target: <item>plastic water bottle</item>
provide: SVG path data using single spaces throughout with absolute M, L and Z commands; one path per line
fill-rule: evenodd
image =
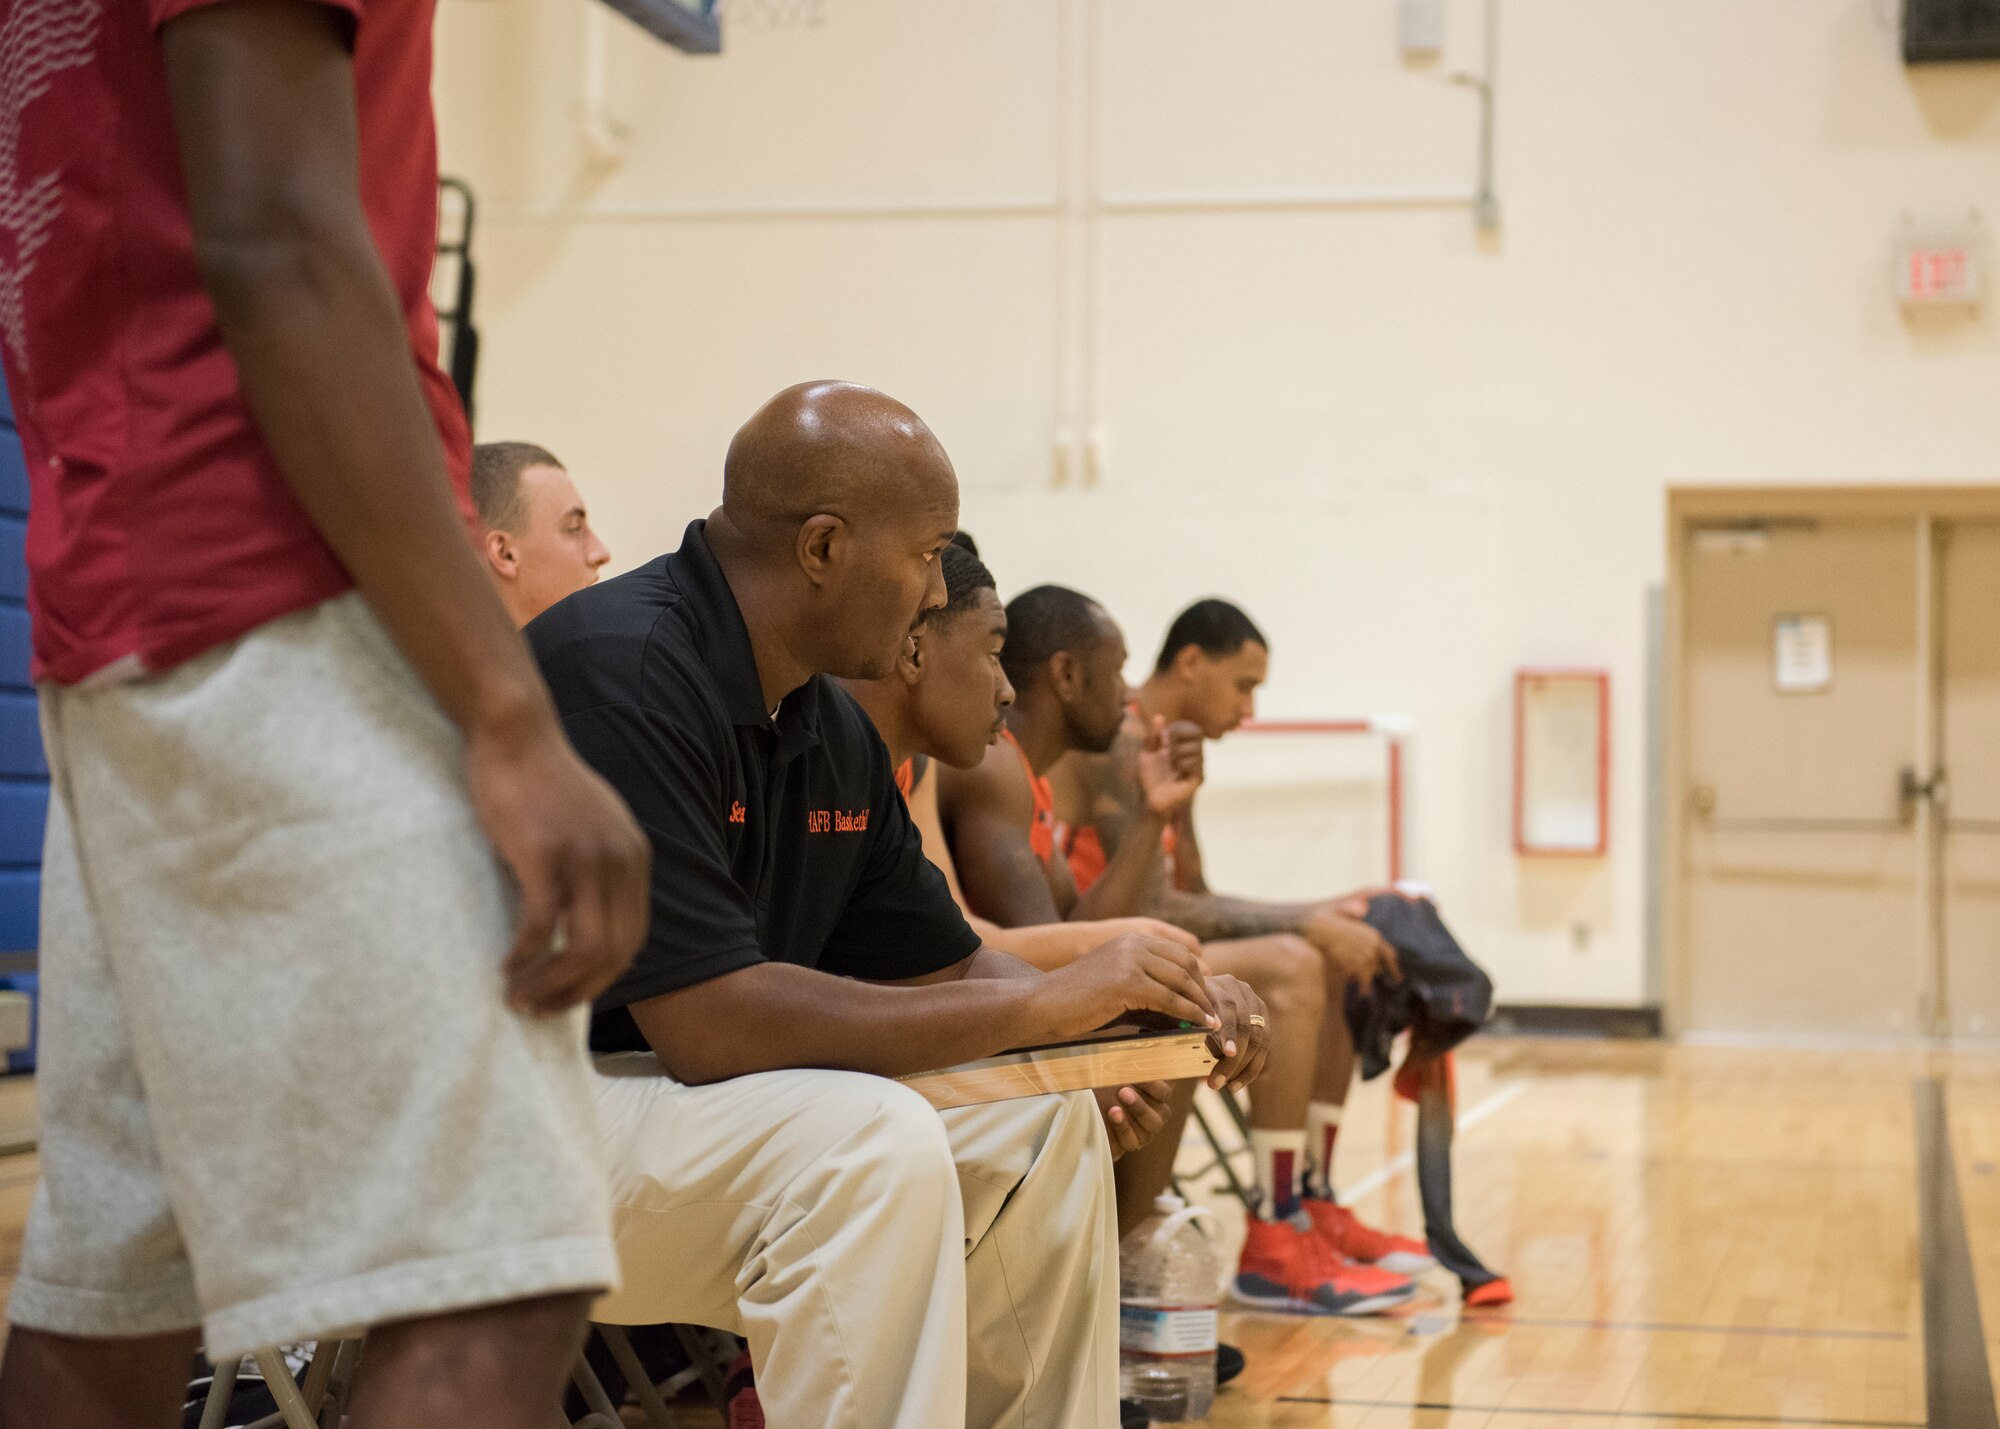
M 1155 1201 L 1155 1214 L 1135 1228 L 1121 1244 L 1121 1397 L 1141 1403 L 1159 1424 L 1207 1419 L 1214 1395 L 1218 1300 L 1223 1267 L 1214 1243 L 1195 1223 L 1214 1214 L 1169 1194 Z

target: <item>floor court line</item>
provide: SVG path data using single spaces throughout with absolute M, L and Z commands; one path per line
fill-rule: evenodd
M 1830 1418 L 1675 1411 L 1601 1410 L 1463 1404 L 1441 1401 L 1414 1401 L 1315 1396 L 1279 1396 L 1277 1403 L 1401 1409 L 1435 1412 L 1478 1413 L 1558 1419 L 1590 1418 L 1611 1421 L 1658 1421 L 1809 1426 L 1813 1429 L 1928 1429 L 1921 1420 Z
M 1901 1331 L 1744 1326 L 1506 1316 L 1481 1317 L 1466 1324 L 1607 1330 L 1625 1330 L 1652 1333 L 1712 1334 L 1894 1342 L 1907 1341 L 1910 1335 Z
M 1927 1416 L 1931 1429 L 1995 1429 L 1999 1425 L 1971 1256 L 1959 1193 L 1943 1084 L 1936 1076 L 1924 1076 L 1914 1082 Z

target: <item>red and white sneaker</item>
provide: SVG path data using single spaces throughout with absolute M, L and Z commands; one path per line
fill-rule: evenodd
M 1248 1220 L 1246 1240 L 1229 1293 L 1232 1302 L 1251 1309 L 1313 1315 L 1359 1316 L 1377 1313 L 1403 1304 L 1413 1297 L 1417 1288 L 1408 1278 L 1337 1256 L 1306 1219 L 1301 1217 L 1283 1221 Z
M 1413 1275 L 1433 1267 L 1436 1263 L 1424 1242 L 1379 1231 L 1364 1224 L 1348 1209 L 1329 1199 L 1307 1196 L 1300 1201 L 1314 1228 L 1336 1253 L 1346 1258 L 1405 1276 Z

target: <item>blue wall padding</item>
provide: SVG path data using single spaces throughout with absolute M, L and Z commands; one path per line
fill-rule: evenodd
M 4 382 L 0 382 L 0 775 L 13 776 L 0 779 L 0 952 L 38 952 L 40 861 L 49 790 L 29 673 L 32 647 L 25 601 L 27 592 L 25 540 L 29 494 L 24 455 L 14 427 L 13 410 Z M 29 1070 L 34 1064 L 34 1049 L 8 1058 L 8 1071 Z M 35 994 L 35 975 L 27 972 L 8 981 Z
M 25 600 L 27 593 L 27 577 L 25 557 L 25 542 L 26 524 L 24 520 L 9 516 L 0 516 L 0 598 Z
M 40 874 L 38 869 L 0 869 L 0 952 L 31 951 L 38 949 L 38 927 Z
M 41 781 L 0 782 L 0 865 L 38 866 L 42 857 L 42 833 L 47 811 L 49 786 Z
M 29 503 L 28 484 L 23 453 L 17 439 L 0 439 L 0 511 L 22 517 L 27 515 Z
M 32 650 L 29 616 L 25 607 L 0 604 L 0 689 L 32 690 L 30 674 Z
M 35 696 L 17 691 L 0 691 L 0 776 L 37 776 L 46 778 L 47 770 L 40 734 Z

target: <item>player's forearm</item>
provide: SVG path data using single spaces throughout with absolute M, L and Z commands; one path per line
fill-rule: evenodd
M 631 1008 L 633 1015 L 669 1074 L 695 1086 L 762 1071 L 810 1067 L 903 1076 L 1054 1039 L 1039 1003 L 1033 969 L 996 977 L 1004 965 L 976 956 L 961 974 L 915 985 L 874 984 L 781 963 L 760 964 Z
M 1116 847 L 1098 880 L 1086 891 L 1080 894 L 1069 915 L 1071 922 L 1142 916 L 1157 899 L 1157 889 L 1162 882 L 1161 841 L 1167 822 L 1148 809 L 1123 827 Z
M 1202 856 L 1190 812 L 1184 811 L 1175 822 L 1176 841 L 1172 861 L 1172 885 L 1181 891 L 1192 894 L 1206 894 L 1210 892 L 1205 880 Z
M 1205 941 L 1213 941 L 1300 932 L 1316 911 L 1318 905 L 1264 902 L 1209 893 L 1194 894 L 1175 888 L 1162 888 L 1154 914 Z
M 1008 929 L 979 918 L 971 918 L 972 926 L 989 944 L 1040 970 L 1051 971 L 1068 965 L 1104 941 L 1104 936 L 1093 924 L 1055 923 Z
M 290 488 L 445 712 L 461 727 L 536 729 L 554 718 L 529 657 L 477 562 L 446 477 L 440 440 L 417 379 L 400 308 L 363 224 L 295 217 L 250 224 L 212 223 L 197 235 L 203 275 L 253 413 Z
M 1024 835 L 1015 830 L 996 827 L 994 820 L 964 823 L 953 851 L 957 857 L 957 867 L 965 902 L 982 917 L 1003 928 L 1014 929 L 1062 922 L 1043 867 Z

